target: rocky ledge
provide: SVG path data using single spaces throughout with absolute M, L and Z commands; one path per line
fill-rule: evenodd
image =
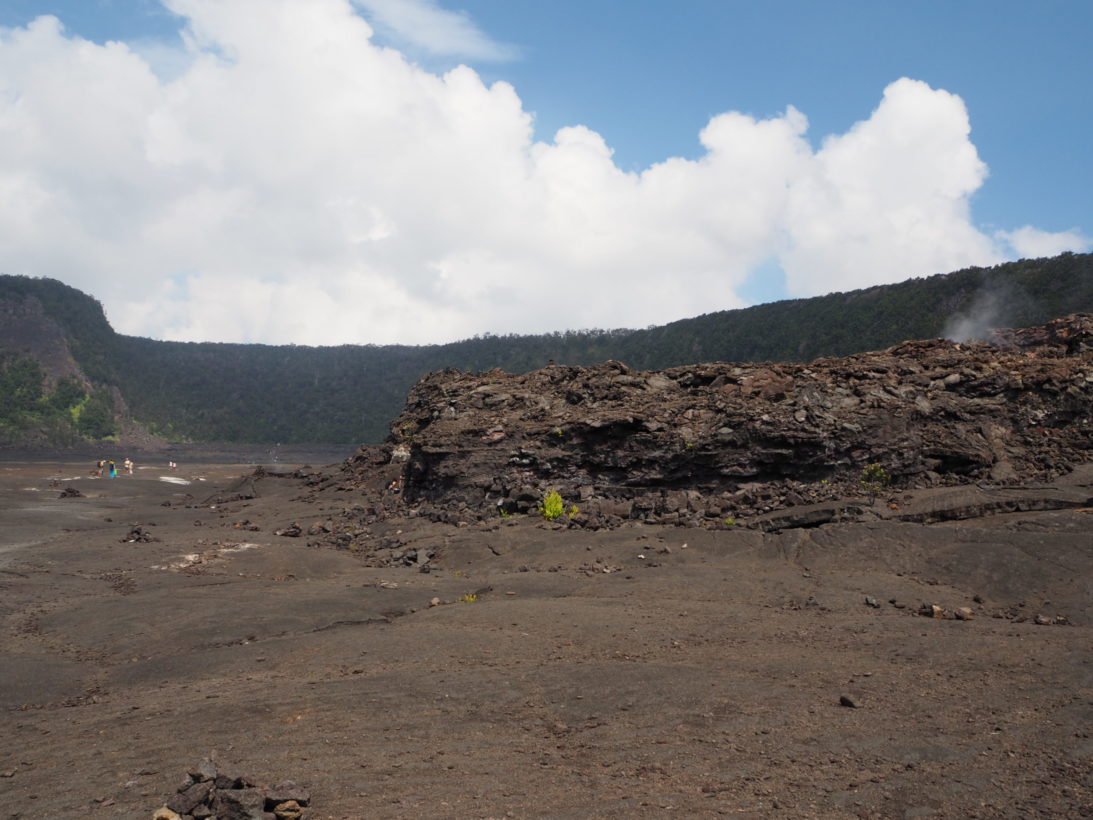
M 312 488 L 364 491 L 364 502 L 347 508 L 346 515 L 362 526 L 398 514 L 456 523 L 533 511 L 555 490 L 564 502 L 559 524 L 599 528 L 629 520 L 722 526 L 760 522 L 787 508 L 815 509 L 837 499 L 859 497 L 864 505 L 895 506 L 901 491 L 961 485 L 1002 488 L 1045 482 L 1093 459 L 1093 315 L 1079 313 L 1036 328 L 999 331 L 987 342 L 910 341 L 879 352 L 800 363 L 709 363 L 654 372 L 635 371 L 616 361 L 590 367 L 552 366 L 517 376 L 497 370 L 477 374 L 450 369 L 428 374 L 412 389 L 385 445 L 363 447 L 335 474 L 310 476 Z M 334 522 L 322 532 L 345 529 Z

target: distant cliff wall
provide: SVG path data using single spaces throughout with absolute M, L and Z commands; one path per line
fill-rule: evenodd
M 57 320 L 47 314 L 39 297 L 29 294 L 20 299 L 0 299 L 0 348 L 29 355 L 39 362 L 51 384 L 55 385 L 63 376 L 74 376 L 89 390 L 91 383 L 72 355 L 65 330 Z

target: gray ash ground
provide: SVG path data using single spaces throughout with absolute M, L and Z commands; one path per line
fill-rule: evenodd
M 186 505 L 187 488 L 143 477 L 76 481 L 86 497 L 57 499 L 43 465 L 4 465 L 0 521 L 11 538 L 0 557 L 0 719 L 7 743 L 0 755 L 0 804 L 8 817 L 148 817 L 175 791 L 180 772 L 210 751 L 227 770 L 300 783 L 311 791 L 313 817 L 763 817 L 1082 817 L 1093 803 L 1092 515 L 1088 507 L 1009 513 L 929 524 L 877 519 L 771 532 L 627 523 L 610 531 L 568 529 L 528 516 L 456 526 L 410 518 L 384 520 L 359 549 L 317 548 L 273 532 L 296 520 L 305 532 L 355 502 L 343 493 L 306 503 L 298 479 L 263 477 L 256 498 L 197 508 Z M 157 535 L 153 542 L 122 540 L 135 524 Z M 1087 472 L 1068 478 L 1075 493 L 1093 494 Z M 392 554 L 432 554 L 427 571 Z M 923 604 L 940 607 L 942 618 L 918 615 Z

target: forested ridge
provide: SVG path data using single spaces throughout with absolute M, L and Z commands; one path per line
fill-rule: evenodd
M 592 364 L 615 358 L 635 368 L 658 369 L 705 361 L 801 361 L 884 348 L 907 339 L 970 334 L 991 326 L 1021 326 L 1041 323 L 1071 312 L 1093 311 L 1093 254 L 1065 254 L 1049 259 L 1027 260 L 807 299 L 789 300 L 739 310 L 723 311 L 640 330 L 584 330 L 535 335 L 484 336 L 443 345 L 306 347 L 247 344 L 163 342 L 114 333 L 98 301 L 55 280 L 0 275 L 0 301 L 18 302 L 32 296 L 64 328 L 72 355 L 90 382 L 78 396 L 70 382 L 63 396 L 26 362 L 28 353 L 9 349 L 0 360 L 0 395 L 14 395 L 17 380 L 23 421 L 41 409 L 54 408 L 52 418 L 76 414 L 111 387 L 118 388 L 133 419 L 168 439 L 260 443 L 344 443 L 381 441 L 388 433 L 388 422 L 400 412 L 407 391 L 424 373 L 448 367 L 480 371 L 497 367 L 516 374 L 553 363 Z M 12 411 L 0 401 L 0 427 L 12 425 Z M 41 376 L 37 392 L 31 383 Z

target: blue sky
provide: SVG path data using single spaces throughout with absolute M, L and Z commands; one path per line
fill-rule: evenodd
M 160 75 L 152 89 L 133 66 L 79 68 L 80 81 L 99 69 L 148 105 L 141 111 L 102 109 L 104 155 L 86 154 L 87 162 L 121 170 L 152 157 L 157 166 L 134 173 L 147 180 L 170 166 L 154 190 L 62 175 L 63 139 L 4 172 L 24 185 L 27 161 L 54 240 L 72 229 L 72 255 L 22 237 L 0 271 L 54 276 L 97 295 L 120 330 L 163 338 L 315 343 L 440 341 L 481 332 L 523 332 L 591 326 L 636 326 L 771 299 L 845 289 L 1006 259 L 1090 248 L 1093 178 L 1090 156 L 1093 2 L 812 2 L 489 0 L 322 0 L 323 15 L 268 29 L 268 53 L 246 44 L 237 23 L 293 7 L 293 0 L 227 0 L 237 21 L 204 0 L 25 0 L 0 3 L 0 26 L 18 34 L 43 14 L 56 15 L 64 30 L 15 43 L 10 32 L 0 42 L 14 60 L 35 53 L 70 86 L 74 43 L 120 41 Z M 274 127 L 292 65 L 295 28 L 345 25 L 342 6 L 370 23 L 371 36 L 346 45 L 350 56 L 383 45 L 407 65 L 389 82 L 379 72 L 397 69 L 355 57 L 307 76 L 314 97 L 345 100 L 347 77 L 383 111 L 346 119 L 346 134 L 360 128 L 361 153 L 324 135 L 297 135 L 288 156 L 307 156 L 308 179 L 257 166 L 234 173 L 225 163 Z M 300 220 L 277 204 L 311 196 L 317 209 L 345 202 L 346 225 L 301 230 L 272 254 L 268 232 Z M 170 119 L 170 151 L 156 128 L 143 148 L 116 157 L 109 150 L 111 129 Z M 203 117 L 234 118 L 215 96 L 255 87 L 253 116 L 213 127 Z M 10 105 L 58 87 L 11 70 L 0 95 Z M 106 200 L 143 225 L 138 243 L 94 213 Z M 243 58 L 199 83 L 197 56 L 228 53 L 238 45 Z M 474 69 L 472 77 L 427 91 L 425 85 L 461 64 Z M 747 117 L 725 122 L 713 148 L 699 132 L 730 111 Z M 404 145 L 371 138 L 378 126 L 397 134 L 411 116 Z M 478 228 L 517 213 L 526 221 L 488 232 Z M 196 234 L 210 239 L 210 255 L 188 253 Z M 58 127 L 43 101 L 35 128 Z M 382 169 L 399 167 L 408 201 Z M 499 167 L 474 154 L 475 143 L 491 156 L 510 157 Z M 345 316 L 337 312 L 366 299 L 376 307 Z M 269 191 L 271 175 L 301 186 Z M 780 187 L 794 191 L 786 202 L 770 199 Z M 866 226 L 862 213 L 889 216 Z M 304 316 L 283 321 L 295 305 Z M 190 218 L 191 233 L 173 231 Z M 340 150 L 342 164 L 324 162 Z
M 618 2 L 537 3 L 516 1 L 462 3 L 495 37 L 518 44 L 526 59 L 482 68 L 485 77 L 512 80 L 529 108 L 537 112 L 545 136 L 567 123 L 583 122 L 604 135 L 622 166 L 637 169 L 668 156 L 699 154 L 696 134 L 710 116 L 730 109 L 761 116 L 777 114 L 789 103 L 808 114 L 812 141 L 845 130 L 875 107 L 878 89 L 900 77 L 911 77 L 962 96 L 969 110 L 975 145 L 992 172 L 976 199 L 976 214 L 984 223 L 1004 225 L 1033 218 L 1055 230 L 1086 224 L 1093 211 L 1093 167 L 1089 136 L 1093 131 L 1093 53 L 1087 38 L 1093 27 L 1093 3 L 932 0 L 913 2 L 778 2 L 731 2 L 716 0 L 671 3 L 630 0 Z

